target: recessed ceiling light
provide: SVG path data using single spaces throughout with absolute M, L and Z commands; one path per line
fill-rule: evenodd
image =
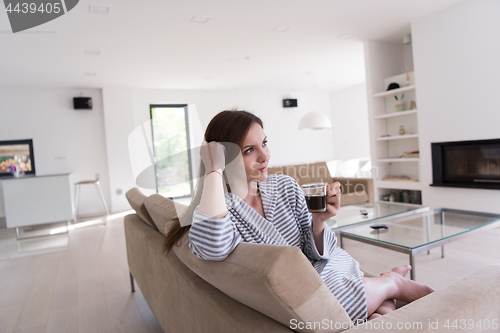
M 96 76 L 96 73 L 94 72 L 86 72 L 85 71 L 84 76 Z
M 272 31 L 280 32 L 284 32 L 288 30 L 288 27 L 282 26 L 279 26 L 275 27 Z
M 339 36 L 338 39 L 342 39 L 344 40 L 352 38 L 352 36 L 348 34 L 343 34 Z
M 108 6 L 93 5 L 89 5 L 89 12 L 92 13 L 109 14 L 110 12 L 110 7 Z
M 85 54 L 88 55 L 100 55 L 101 52 L 98 50 L 85 50 Z
M 195 16 L 191 19 L 191 23 L 199 23 L 204 24 L 208 22 L 210 18 L 209 17 Z
M 238 58 L 231 58 L 227 60 L 229 61 L 227 62 L 237 62 L 241 60 Z

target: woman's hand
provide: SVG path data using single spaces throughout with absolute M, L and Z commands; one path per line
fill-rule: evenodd
M 201 159 L 205 167 L 205 175 L 215 170 L 222 174 L 225 167 L 225 147 L 221 144 L 217 142 L 213 141 L 209 143 L 203 141 L 200 149 L 200 153 Z
M 336 216 L 340 208 L 341 198 L 341 191 L 340 186 L 342 185 L 338 182 L 328 185 L 327 193 L 326 198 L 326 211 L 321 213 L 313 213 L 312 216 L 313 220 L 313 224 L 321 224 L 330 218 Z
M 335 216 L 340 208 L 340 203 L 341 191 L 339 182 L 335 182 L 335 183 L 328 185 L 326 197 L 326 211 L 321 213 L 312 213 L 312 229 L 314 237 L 316 247 L 320 255 L 323 255 L 324 246 L 323 242 L 323 238 L 324 230 L 326 225 L 325 221 L 334 216 Z

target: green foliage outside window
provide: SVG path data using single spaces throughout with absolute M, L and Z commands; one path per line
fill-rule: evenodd
M 190 178 L 185 113 L 186 111 L 184 107 L 152 107 L 151 112 L 153 131 L 153 140 L 156 163 L 157 191 L 161 194 L 168 197 L 179 197 L 191 195 Z

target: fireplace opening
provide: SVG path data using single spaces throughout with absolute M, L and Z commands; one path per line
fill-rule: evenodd
M 471 188 L 500 189 L 500 139 L 486 140 L 464 141 L 431 143 L 432 162 L 433 172 L 433 186 L 460 187 Z

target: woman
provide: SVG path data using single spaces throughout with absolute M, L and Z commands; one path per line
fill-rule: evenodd
M 432 288 L 404 278 L 411 266 L 399 267 L 376 278 L 364 277 L 357 262 L 344 251 L 336 246 L 336 234 L 326 226 L 326 220 L 336 215 L 340 207 L 340 185 L 337 181 L 328 187 L 326 212 L 312 214 L 308 212 L 303 193 L 300 187 L 291 177 L 283 175 L 268 175 L 267 170 L 270 154 L 262 122 L 256 115 L 243 111 L 223 111 L 214 117 L 207 127 L 204 143 L 200 151 L 202 162 L 200 173 L 203 177 L 187 213 L 170 230 L 165 241 L 165 250 L 170 249 L 189 228 L 180 226 L 192 222 L 189 231 L 189 245 L 193 253 L 200 258 L 208 260 L 224 260 L 240 242 L 247 242 L 294 246 L 300 247 L 315 269 L 354 322 L 377 317 L 395 309 L 394 298 L 409 303 L 432 292 Z M 238 177 L 246 183 L 245 191 L 235 191 L 225 187 L 226 179 L 231 184 L 238 184 L 238 180 L 230 180 L 224 166 L 235 158 L 220 142 L 232 142 L 241 149 L 244 176 Z M 238 178 L 234 173 L 229 177 Z

